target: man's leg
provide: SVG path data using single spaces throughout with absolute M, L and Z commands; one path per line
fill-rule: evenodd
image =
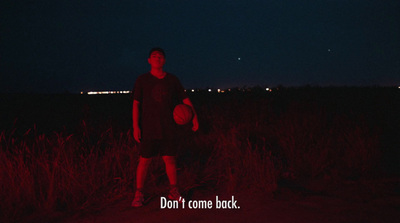
M 173 200 L 177 200 L 180 202 L 182 202 L 180 193 L 179 192 L 177 186 L 177 176 L 176 165 L 175 156 L 164 156 L 162 157 L 165 163 L 166 170 L 167 176 L 168 176 L 171 188 L 169 193 L 168 198 Z
M 162 157 L 164 161 L 167 175 L 169 179 L 170 185 L 172 186 L 176 186 L 177 184 L 177 178 L 176 165 L 175 156 L 162 156 Z
M 145 180 L 147 173 L 147 171 L 152 159 L 150 158 L 144 158 L 140 156 L 139 163 L 137 168 L 136 181 L 136 191 L 134 200 L 132 202 L 132 206 L 135 207 L 139 207 L 143 205 L 144 197 L 142 192 Z
M 136 179 L 136 186 L 137 190 L 142 190 L 144 185 L 145 180 L 147 173 L 148 168 L 152 160 L 152 158 L 144 158 L 140 156 L 139 163 L 137 168 Z

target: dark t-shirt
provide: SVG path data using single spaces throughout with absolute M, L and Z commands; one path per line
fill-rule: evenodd
M 164 78 L 159 79 L 151 74 L 149 72 L 138 77 L 135 83 L 134 90 L 133 99 L 140 102 L 140 113 L 141 115 L 140 122 L 142 134 L 141 136 L 143 140 L 154 139 L 173 139 L 176 133 L 176 125 L 173 119 L 173 110 L 176 105 L 182 102 L 187 96 L 182 85 L 176 76 L 169 73 L 168 72 Z

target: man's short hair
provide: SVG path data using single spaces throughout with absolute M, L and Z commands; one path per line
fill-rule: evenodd
M 154 47 L 156 48 L 152 48 L 149 53 L 149 57 L 150 59 L 151 54 L 156 51 L 161 53 L 164 57 L 166 57 L 165 53 L 163 49 L 159 47 Z

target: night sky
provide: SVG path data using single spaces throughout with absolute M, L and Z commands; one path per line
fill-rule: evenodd
M 166 61 L 165 70 L 179 77 L 185 88 L 222 88 L 260 85 L 264 86 L 301 86 L 305 85 L 334 86 L 400 86 L 400 1 L 378 0 L 312 0 L 244 1 L 212 0 L 180 1 L 176 0 L 116 1 L 91 0 L 73 1 L 45 0 L 29 1 L 7 0 L 0 3 L 0 73 L 0 92 L 72 92 L 106 90 L 131 90 L 138 75 L 149 71 L 148 52 L 153 46 L 160 46 L 166 50 Z

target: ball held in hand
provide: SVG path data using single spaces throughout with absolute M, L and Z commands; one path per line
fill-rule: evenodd
M 189 105 L 183 104 L 179 104 L 174 108 L 173 115 L 174 121 L 179 125 L 184 125 L 188 123 L 192 120 L 193 116 L 193 112 L 192 109 Z

